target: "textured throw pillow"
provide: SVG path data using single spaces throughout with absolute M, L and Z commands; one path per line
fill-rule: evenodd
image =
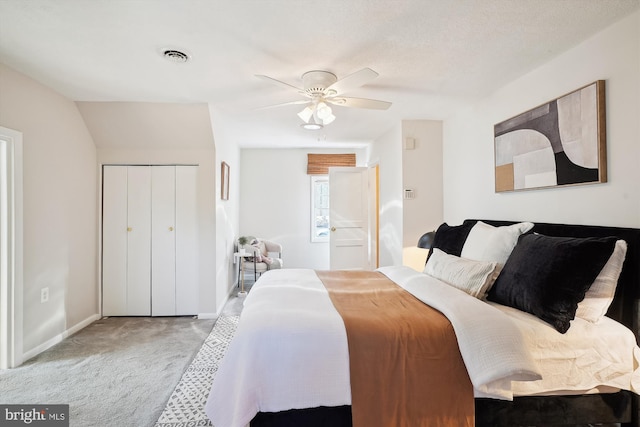
M 626 255 L 627 249 L 627 243 L 623 240 L 617 240 L 613 253 L 589 289 L 586 293 L 584 300 L 579 303 L 575 316 L 594 323 L 599 322 L 606 314 L 613 300 L 618 281 Z
M 427 260 L 430 258 L 435 248 L 437 248 L 450 255 L 460 256 L 463 246 L 468 235 L 474 225 L 473 223 L 458 225 L 460 226 L 450 226 L 446 223 L 442 223 L 437 229 Z
M 487 292 L 497 277 L 496 271 L 497 263 L 470 260 L 447 254 L 439 249 L 436 248 L 425 266 L 424 273 L 451 285 L 465 292 L 470 295 L 481 299 L 485 297 Z
M 495 227 L 478 220 L 471 230 L 465 242 L 460 255 L 465 258 L 482 261 L 495 261 L 504 266 L 518 240 L 519 236 L 527 232 L 533 228 L 534 224 L 530 222 L 523 222 L 507 226 Z
M 613 237 L 597 238 L 576 238 L 552 237 L 536 234 L 525 234 L 520 237 L 517 244 L 489 293 L 488 300 L 516 308 L 534 315 L 547 322 L 563 334 L 569 329 L 570 321 L 574 319 L 578 304 L 584 298 L 587 291 L 611 256 L 617 239 Z

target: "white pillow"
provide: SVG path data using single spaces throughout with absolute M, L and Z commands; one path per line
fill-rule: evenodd
M 533 228 L 534 224 L 530 222 L 525 222 L 514 224 L 509 226 L 495 227 L 480 221 L 478 221 L 471 230 L 465 242 L 461 253 L 461 257 L 480 261 L 495 261 L 502 265 L 505 264 L 517 242 L 520 235 L 525 233 Z
M 584 300 L 578 303 L 578 307 L 575 316 L 593 323 L 596 323 L 604 317 L 613 300 L 619 276 L 622 269 L 627 250 L 627 243 L 623 240 L 617 240 L 613 253 L 591 286 L 586 293 Z
M 424 269 L 424 273 L 451 285 L 477 298 L 483 299 L 496 279 L 499 271 L 496 262 L 487 262 L 471 260 L 447 254 L 439 249 L 435 248 Z

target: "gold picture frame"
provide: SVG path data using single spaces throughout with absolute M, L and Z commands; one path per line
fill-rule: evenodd
M 605 107 L 605 80 L 599 80 L 581 88 L 495 125 L 494 130 L 495 156 L 495 193 L 503 192 L 607 182 Z
M 224 160 L 221 164 L 221 200 L 229 200 L 229 189 L 230 171 L 230 167 Z

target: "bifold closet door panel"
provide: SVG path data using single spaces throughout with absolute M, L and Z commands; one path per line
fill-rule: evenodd
M 151 253 L 152 259 L 151 266 L 152 316 L 163 316 L 176 315 L 176 225 L 175 221 L 176 209 L 176 166 L 153 166 L 152 170 L 151 193 L 152 217 Z
M 120 316 L 127 315 L 127 252 L 128 228 L 127 213 L 127 166 L 104 166 L 103 171 L 102 253 L 102 312 L 104 316 Z
M 150 204 L 150 172 L 148 167 L 120 166 L 103 166 L 103 228 L 102 239 L 103 243 L 102 266 L 103 315 L 110 316 L 150 315 L 150 221 L 151 217 Z
M 198 313 L 198 302 L 199 290 L 198 286 L 199 278 L 198 270 L 199 266 L 198 244 L 197 176 L 198 166 L 176 166 L 176 315 L 193 315 Z
M 149 316 L 151 312 L 151 186 L 151 169 L 147 166 L 128 166 L 128 178 L 127 193 L 128 213 L 127 276 L 127 315 L 138 316 Z

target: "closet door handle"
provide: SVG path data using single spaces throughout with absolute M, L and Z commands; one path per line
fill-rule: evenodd
M 129 232 L 133 231 L 132 230 L 132 227 L 128 227 L 127 230 Z
M 169 227 L 169 231 L 173 231 L 174 229 L 174 227 Z

